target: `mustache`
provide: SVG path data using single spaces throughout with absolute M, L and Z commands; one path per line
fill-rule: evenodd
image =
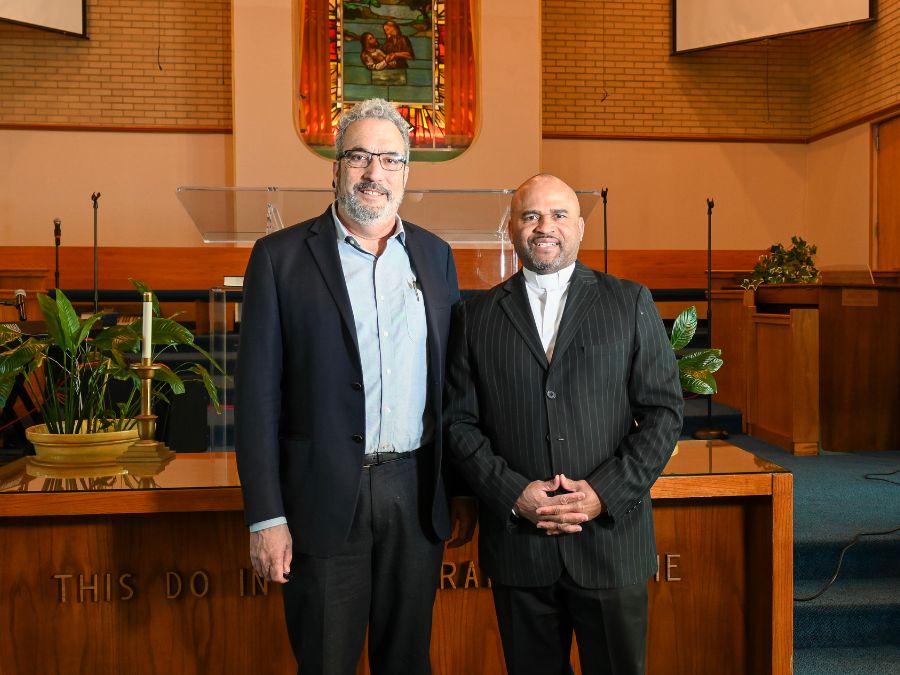
M 372 181 L 361 181 L 353 186 L 353 190 L 356 192 L 361 192 L 365 190 L 373 190 L 378 192 L 383 195 L 385 195 L 389 198 L 393 197 L 391 191 L 387 188 L 379 184 Z
M 544 242 L 553 242 L 557 244 L 562 245 L 559 239 L 555 237 L 546 235 L 533 235 L 527 239 L 528 245 L 533 246 L 539 241 Z

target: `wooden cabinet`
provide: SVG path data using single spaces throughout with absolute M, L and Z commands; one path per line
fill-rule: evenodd
M 844 452 L 897 449 L 900 445 L 900 426 L 895 422 L 900 406 L 900 286 L 892 284 L 859 285 L 825 284 L 802 286 L 761 286 L 750 300 L 740 295 L 743 291 L 713 291 L 714 343 L 722 347 L 725 364 L 716 376 L 720 385 L 716 400 L 741 409 L 748 432 L 798 454 L 816 454 L 820 443 L 823 450 Z
M 5 563 L 0 580 L 0 670 L 6 675 L 103 673 L 108 675 L 289 673 L 295 668 L 284 627 L 279 587 L 262 584 L 251 574 L 236 471 L 231 454 L 180 454 L 156 473 L 150 467 L 95 468 L 81 473 L 37 466 L 25 458 L 0 469 L 0 557 Z M 736 447 L 721 442 L 686 441 L 652 489 L 660 563 L 660 577 L 650 581 L 649 674 L 686 675 L 703 672 L 788 675 L 792 650 L 792 475 Z M 447 552 L 436 602 L 432 658 L 436 675 L 500 675 L 505 671 L 488 580 L 479 566 L 475 543 Z

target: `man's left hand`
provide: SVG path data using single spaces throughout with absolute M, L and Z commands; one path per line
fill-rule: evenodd
M 477 521 L 478 511 L 477 501 L 472 497 L 452 497 L 450 504 L 451 529 L 455 534 L 447 543 L 447 548 L 456 548 L 464 545 L 470 541 L 473 537 Z
M 578 533 L 583 528 L 578 524 L 573 524 L 571 520 L 571 514 L 577 513 L 586 516 L 584 522 L 594 519 L 604 511 L 604 504 L 593 488 L 586 480 L 572 480 L 560 473 L 560 488 L 569 492 L 578 492 L 584 494 L 584 499 L 572 503 L 539 507 L 536 512 L 541 518 L 537 524 L 538 528 L 546 530 L 547 534 Z

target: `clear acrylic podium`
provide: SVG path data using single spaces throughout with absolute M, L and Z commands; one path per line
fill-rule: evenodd
M 461 288 L 490 288 L 518 271 L 518 261 L 508 236 L 507 223 L 513 189 L 485 190 L 407 190 L 399 214 L 403 220 L 415 223 L 438 235 L 453 246 L 459 269 Z M 334 200 L 334 190 L 281 187 L 255 188 L 232 187 L 178 187 L 177 196 L 193 220 L 205 243 L 249 244 L 268 233 L 319 216 Z M 230 384 L 238 342 L 242 288 L 238 285 L 223 286 L 210 289 L 210 323 L 211 353 L 226 372 L 218 381 L 223 415 L 209 414 L 210 451 L 233 450 L 233 399 Z M 578 191 L 577 195 L 586 225 L 582 249 L 602 249 L 602 222 L 596 223 L 602 194 L 598 191 Z

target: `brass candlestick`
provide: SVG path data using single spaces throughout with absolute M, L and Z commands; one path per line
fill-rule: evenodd
M 157 416 L 152 413 L 152 381 L 156 370 L 162 369 L 161 365 L 152 363 L 150 359 L 142 359 L 139 364 L 133 364 L 132 368 L 136 371 L 141 380 L 141 414 L 136 417 L 138 430 L 140 439 L 134 443 L 116 460 L 121 463 L 159 463 L 171 459 L 176 454 L 155 438 Z

